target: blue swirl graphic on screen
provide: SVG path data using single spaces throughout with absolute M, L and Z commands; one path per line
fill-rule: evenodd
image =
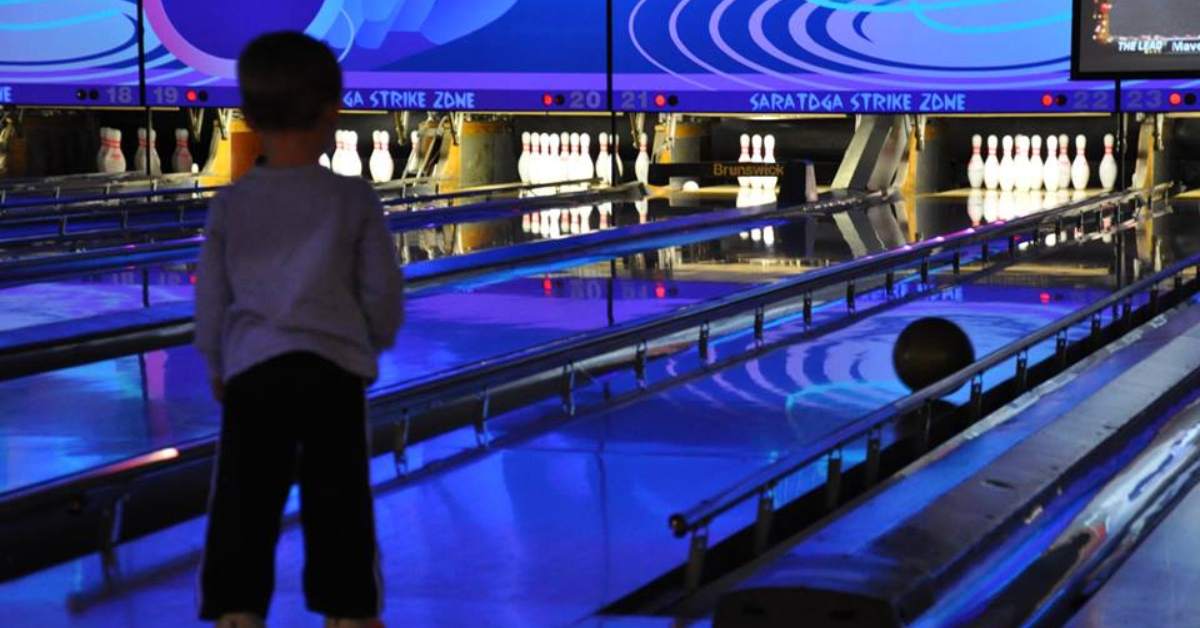
M 935 89 L 969 83 L 971 87 L 986 89 L 1034 88 L 1063 82 L 1069 70 L 1071 0 L 617 0 L 615 65 L 617 75 L 667 75 L 688 88 L 708 90 L 847 89 Z
M 137 5 L 135 0 L 11 0 L 0 3 L 0 80 L 9 83 L 53 83 L 134 84 L 139 80 L 139 65 L 137 30 Z
M 348 70 L 379 68 L 445 45 L 472 34 L 496 22 L 518 4 L 516 0 L 257 0 L 250 9 L 243 0 L 146 0 L 147 21 L 163 47 L 181 63 L 215 77 L 232 78 L 236 58 L 242 47 L 257 34 L 279 30 L 300 30 L 325 41 L 336 51 Z
M 604 89 L 607 66 L 605 0 L 256 0 L 252 4 L 241 0 L 143 0 L 147 29 L 146 73 L 148 86 L 208 87 L 217 93 L 218 103 L 230 103 L 236 74 L 236 57 L 249 41 L 263 32 L 298 29 L 326 42 L 340 58 L 348 89 L 394 89 L 531 90 L 540 93 L 550 85 L 565 90 Z

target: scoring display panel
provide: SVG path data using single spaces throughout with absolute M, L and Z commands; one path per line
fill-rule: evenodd
M 617 109 L 774 113 L 963 113 L 1116 110 L 1112 82 L 1070 83 L 1071 0 L 961 0 L 934 2 L 886 0 L 614 0 L 614 98 Z
M 1121 110 L 1127 112 L 1151 112 L 1156 113 L 1178 111 L 1200 111 L 1200 80 L 1134 80 L 1136 81 L 1121 81 Z
M 1074 71 L 1077 76 L 1137 79 L 1158 76 L 1187 76 L 1200 78 L 1200 3 L 1195 0 L 1075 0 Z
M 147 99 L 151 105 L 185 105 L 235 106 L 239 100 L 236 87 L 236 57 L 250 39 L 267 31 L 301 30 L 328 43 L 341 60 L 345 76 L 344 106 L 349 109 L 484 110 L 603 110 L 607 105 L 606 0 L 239 0 L 144 0 L 147 34 Z
M 0 2 L 0 104 L 31 105 L 110 105 L 135 106 L 141 104 L 136 0 L 25 0 L 17 2 Z

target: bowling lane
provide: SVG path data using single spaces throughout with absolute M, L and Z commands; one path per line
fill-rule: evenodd
M 0 491 L 12 490 L 196 438 L 215 435 L 219 411 L 209 398 L 203 365 L 191 347 L 179 347 L 17 379 L 0 384 Z M 608 325 L 608 261 L 589 261 L 547 272 L 467 287 L 453 286 L 408 300 L 407 319 L 394 349 L 381 356 L 381 376 L 374 389 L 394 387 L 419 376 L 425 376 Z M 788 256 L 792 229 L 782 227 L 780 240 L 769 254 L 793 261 L 763 273 L 761 263 L 767 245 L 732 236 L 679 249 L 653 249 L 619 260 L 613 286 L 613 323 L 661 314 L 692 303 L 717 298 L 811 268 Z M 141 299 L 138 286 L 126 286 L 124 299 Z M 184 285 L 168 296 L 183 299 L 190 286 Z M 86 299 L 62 288 L 68 298 Z
M 405 262 L 410 263 L 499 248 L 521 243 L 554 239 L 668 219 L 677 215 L 676 210 L 668 211 L 659 203 L 608 203 L 526 215 L 539 221 L 537 231 L 520 217 L 415 230 L 397 234 L 396 241 Z M 0 289 L 0 331 L 137 309 L 143 306 L 141 271 L 122 271 Z M 193 300 L 192 274 L 190 264 L 149 268 L 150 302 L 154 304 Z

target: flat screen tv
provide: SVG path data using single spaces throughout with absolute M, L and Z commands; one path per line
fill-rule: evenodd
M 25 0 L 0 3 L 0 104 L 20 105 L 141 106 L 138 34 L 137 2 L 133 0 Z
M 203 0 L 143 0 L 146 23 L 146 95 L 150 105 L 237 106 L 236 58 L 245 45 L 258 34 L 279 30 L 300 30 L 326 42 L 340 58 L 345 75 L 344 105 L 348 109 L 421 110 L 602 110 L 607 107 L 606 0 Z
M 1073 76 L 1082 79 L 1108 78 L 1129 80 L 1155 78 L 1200 78 L 1200 0 L 1074 0 L 1072 68 Z

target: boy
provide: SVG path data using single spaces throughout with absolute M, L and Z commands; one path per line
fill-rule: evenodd
M 342 86 L 339 64 L 327 46 L 299 33 L 273 33 L 252 41 L 237 62 L 243 113 L 260 138 L 265 161 L 211 202 L 196 291 L 196 345 L 208 363 L 214 396 L 223 403 L 222 428 L 210 502 L 206 547 L 200 574 L 200 617 L 227 628 L 263 626 L 274 586 L 274 557 L 283 506 L 294 478 L 299 478 L 305 549 L 304 587 L 309 610 L 325 615 L 327 626 L 377 626 L 381 594 L 369 475 L 364 386 L 377 375 L 377 354 L 391 345 L 402 318 L 402 278 L 379 200 L 365 180 L 340 177 L 319 166 L 317 160 L 334 135 Z

